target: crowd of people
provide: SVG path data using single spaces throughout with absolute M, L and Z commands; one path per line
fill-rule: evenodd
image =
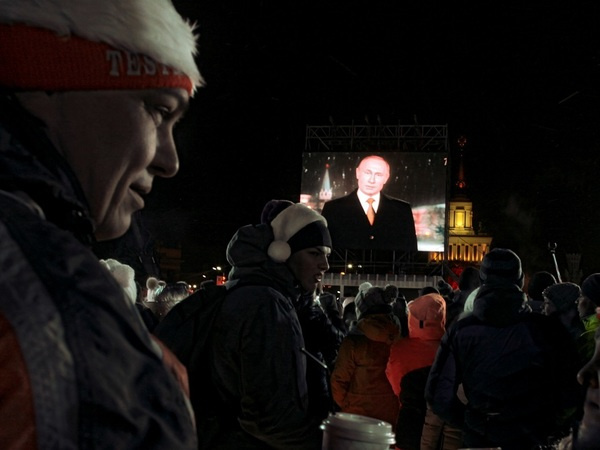
M 226 295 L 211 329 L 210 350 L 204 364 L 211 379 L 216 412 L 208 424 L 198 422 L 200 404 L 191 404 L 187 368 L 152 331 L 191 290 L 185 283 L 148 278 L 145 286 L 136 283 L 133 268 L 114 259 L 100 259 L 92 252 L 93 242 L 117 239 L 125 234 L 157 177 L 172 178 L 180 167 L 172 131 L 203 81 L 196 65 L 196 28 L 175 10 L 170 0 L 0 0 L 0 87 L 0 267 L 0 356 L 0 447 L 14 449 L 299 449 L 322 449 L 322 420 L 340 411 L 387 421 L 396 434 L 396 449 L 456 449 L 466 447 L 499 447 L 505 450 L 553 448 L 569 450 L 598 449 L 600 441 L 600 273 L 591 274 L 580 284 L 558 281 L 544 272 L 533 274 L 526 290 L 521 257 L 507 248 L 489 250 L 479 268 L 466 268 L 455 291 L 445 282 L 421 290 L 416 298 L 408 300 L 398 287 L 362 284 L 354 300 L 345 302 L 323 288 L 322 277 L 329 269 L 332 240 L 325 217 L 303 204 L 285 200 L 267 201 L 258 223 L 239 227 L 224 250 L 230 267 Z M 365 170 L 364 179 L 381 173 L 381 185 L 387 180 L 389 166 Z M 210 442 L 198 443 L 198 428 L 211 429 Z M 374 207 L 383 218 L 385 196 Z
M 456 450 L 468 447 L 493 447 L 508 450 L 551 449 L 595 449 L 600 435 L 598 384 L 600 325 L 600 273 L 590 274 L 582 283 L 558 282 L 548 271 L 531 274 L 526 288 L 520 256 L 508 249 L 496 248 L 486 254 L 480 267 L 468 267 L 461 273 L 456 290 L 444 281 L 423 288 L 409 301 L 400 288 L 391 284 L 379 288 L 366 281 L 359 286 L 356 296 L 343 302 L 334 293 L 324 291 L 320 280 L 327 269 L 331 242 L 324 218 L 304 205 L 285 200 L 270 200 L 264 207 L 260 224 L 240 227 L 226 249 L 232 268 L 228 283 L 233 287 L 216 325 L 216 340 L 209 364 L 222 406 L 218 427 L 207 448 L 320 448 L 322 420 L 337 412 L 357 414 L 389 422 L 396 437 L 395 449 Z M 143 301 L 153 304 L 169 284 L 150 276 Z
M 337 406 L 344 412 L 351 412 L 381 419 L 394 425 L 397 449 L 457 450 L 462 448 L 543 449 L 596 449 L 600 442 L 598 372 L 600 352 L 596 345 L 600 335 L 600 273 L 591 274 L 579 285 L 572 282 L 559 282 L 547 271 L 531 274 L 526 288 L 520 256 L 508 249 L 496 248 L 487 253 L 479 268 L 471 267 L 461 273 L 457 290 L 449 289 L 446 281 L 421 289 L 415 298 L 405 303 L 408 328 L 407 336 L 400 336 L 392 324 L 399 319 L 393 312 L 394 301 L 384 299 L 383 290 L 367 283 L 360 286 L 353 303 L 347 300 L 346 306 L 358 312 L 341 347 L 332 377 L 332 387 Z M 399 405 L 386 406 L 385 394 L 392 391 Z M 378 323 L 376 334 L 371 331 L 369 326 L 375 319 Z M 388 357 L 382 356 L 381 345 L 386 345 Z M 448 320 L 448 310 L 453 310 L 453 319 Z

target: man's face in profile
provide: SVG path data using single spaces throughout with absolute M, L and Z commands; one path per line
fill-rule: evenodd
M 373 156 L 375 157 L 368 157 L 361 162 L 356 170 L 356 175 L 359 190 L 365 194 L 371 196 L 375 195 L 382 190 L 389 177 L 389 166 L 383 158 Z

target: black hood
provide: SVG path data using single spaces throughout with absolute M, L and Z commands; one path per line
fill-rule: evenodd
M 0 190 L 28 196 L 42 209 L 46 218 L 61 228 L 70 231 L 84 243 L 90 246 L 94 241 L 93 233 L 94 227 L 88 205 L 78 180 L 66 161 L 53 146 L 47 136 L 40 121 L 25 110 L 12 94 L 0 94 L 0 140 L 2 144 L 0 152 Z

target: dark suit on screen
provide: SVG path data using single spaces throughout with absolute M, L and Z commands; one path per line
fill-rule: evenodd
M 373 225 L 370 224 L 358 197 L 356 188 L 352 193 L 325 203 L 321 213 L 327 220 L 334 248 L 339 249 L 395 250 L 408 251 L 417 251 L 417 240 L 414 219 L 410 204 L 407 202 L 381 193 L 379 205 Z

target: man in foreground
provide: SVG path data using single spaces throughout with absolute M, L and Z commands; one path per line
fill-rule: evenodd
M 185 394 L 186 373 L 176 361 L 164 364 L 173 355 L 156 345 L 116 281 L 89 249 L 93 240 L 109 240 L 121 236 L 129 229 L 132 214 L 144 207 L 144 196 L 151 191 L 154 178 L 175 176 L 179 162 L 172 134 L 174 125 L 181 118 L 195 89 L 204 84 L 194 61 L 196 42 L 193 26 L 180 17 L 169 0 L 0 0 L 0 259 L 0 290 L 0 353 L 2 372 L 0 379 L 0 448 L 40 448 L 195 449 L 196 437 L 188 400 Z

